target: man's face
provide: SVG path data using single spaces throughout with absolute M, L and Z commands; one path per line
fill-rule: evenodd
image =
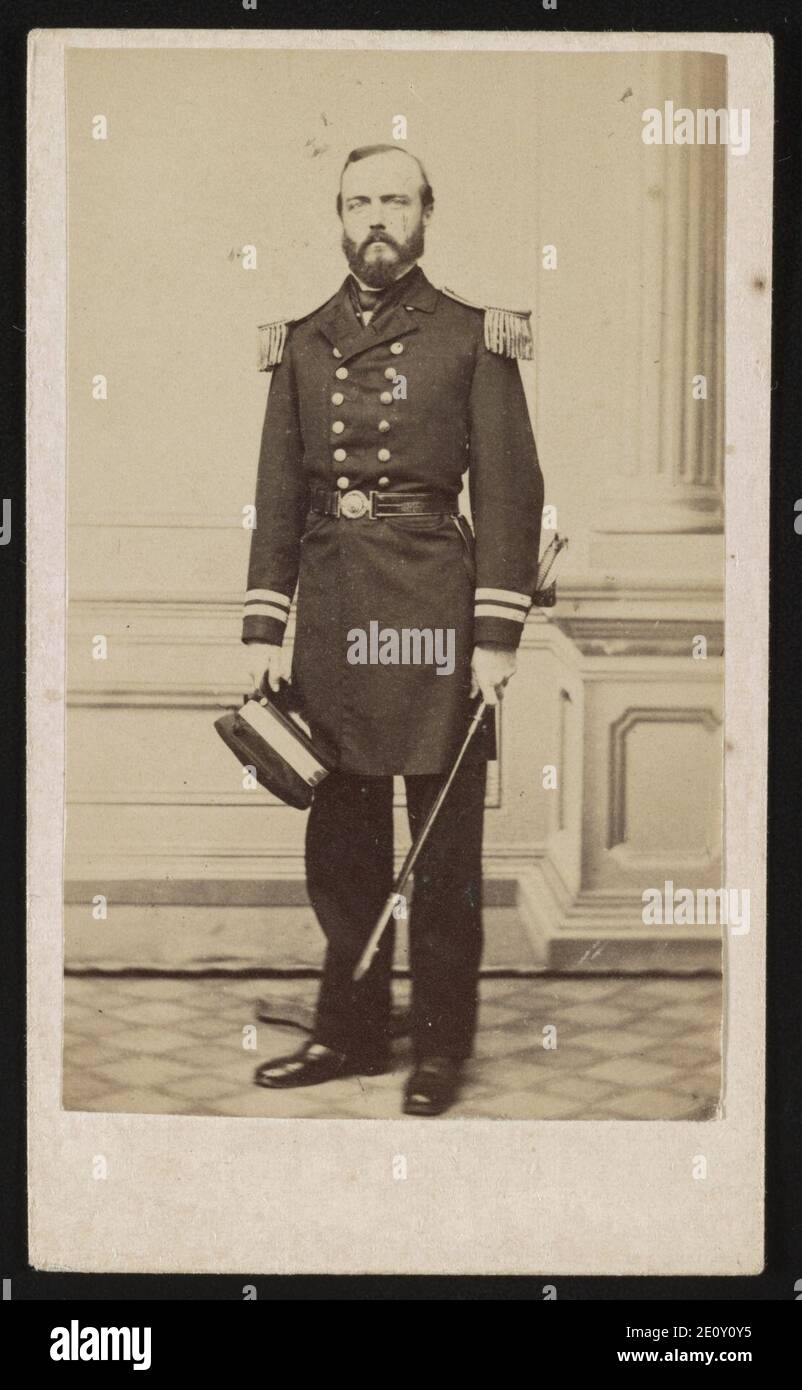
M 351 270 L 366 285 L 379 289 L 389 285 L 415 263 L 424 250 L 424 228 L 430 219 L 432 208 L 423 209 L 421 201 L 421 175 L 417 162 L 401 151 L 389 151 L 367 157 L 345 168 L 341 187 L 343 235 L 342 245 Z

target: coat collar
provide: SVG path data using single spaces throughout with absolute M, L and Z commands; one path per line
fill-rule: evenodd
M 404 279 L 403 294 L 388 310 L 377 312 L 378 323 L 374 318 L 365 328 L 356 320 L 350 300 L 347 276 L 336 294 L 318 317 L 318 327 L 331 344 L 338 349 L 343 362 L 386 341 L 393 341 L 418 330 L 418 311 L 433 313 L 440 293 L 431 285 L 420 267 L 416 266 Z
M 440 293 L 431 285 L 419 264 L 414 267 L 403 279 L 403 291 L 399 297 L 399 302 L 403 305 L 411 304 L 414 309 L 420 309 L 428 313 L 433 313 Z

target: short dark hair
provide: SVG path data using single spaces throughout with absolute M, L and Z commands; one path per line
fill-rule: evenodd
M 425 170 L 419 158 L 399 145 L 386 143 L 388 144 L 377 144 L 356 148 L 349 153 L 340 175 L 340 189 L 345 171 L 351 165 L 371 156 L 388 152 L 399 152 L 414 160 L 418 166 L 421 177 L 421 187 L 420 192 L 423 209 L 431 209 L 434 204 L 434 195 Z M 341 191 L 337 193 L 337 214 L 342 217 L 342 198 Z

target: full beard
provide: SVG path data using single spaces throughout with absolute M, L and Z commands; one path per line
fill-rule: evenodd
M 354 275 L 368 287 L 379 290 L 387 288 L 417 261 L 424 252 L 424 225 L 420 223 L 412 234 L 404 243 L 400 243 L 386 233 L 370 234 L 359 245 L 343 232 L 342 247 L 350 268 Z M 383 256 L 379 259 L 366 259 L 366 249 L 376 240 L 386 245 L 395 253 L 392 257 Z

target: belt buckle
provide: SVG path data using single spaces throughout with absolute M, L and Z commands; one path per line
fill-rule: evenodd
M 349 519 L 356 519 L 365 515 L 370 508 L 370 503 L 364 493 L 358 490 L 352 490 L 340 496 L 340 515 Z

